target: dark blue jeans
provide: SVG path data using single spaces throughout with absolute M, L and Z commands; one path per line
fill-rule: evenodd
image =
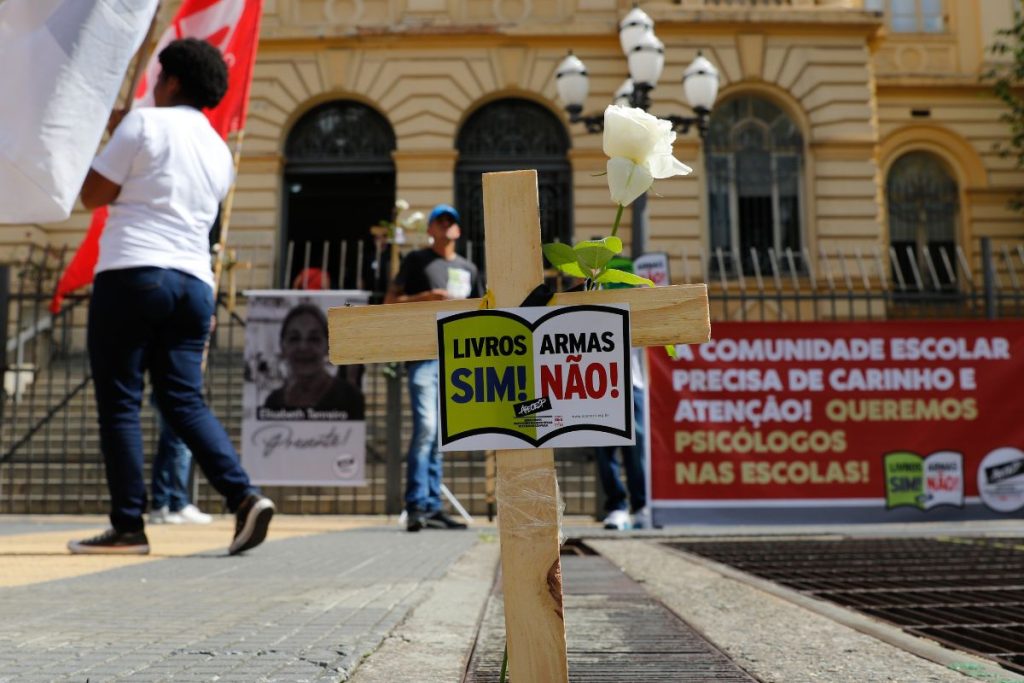
M 634 425 L 636 436 L 636 446 L 606 447 L 597 447 L 596 451 L 599 476 L 605 496 L 605 512 L 628 509 L 635 512 L 646 506 L 646 500 L 644 436 L 644 390 L 633 387 Z M 620 474 L 620 467 L 615 457 L 616 449 L 621 451 L 628 489 L 628 507 L 627 503 L 627 490 L 623 485 Z
M 405 500 L 407 512 L 433 513 L 441 508 L 442 459 L 438 447 L 438 360 L 426 360 L 407 363 L 406 367 L 413 421 L 413 431 L 406 460 L 407 464 Z
M 147 498 L 143 470 L 143 448 L 140 417 L 144 388 L 144 372 L 148 369 L 157 405 L 168 423 L 187 445 L 210 484 L 225 497 L 230 510 L 235 511 L 247 495 L 255 492 L 224 429 L 204 402 L 201 363 L 215 302 L 209 285 L 196 278 L 176 270 L 145 267 L 100 272 L 95 278 L 88 320 L 88 346 L 98 408 L 101 444 L 111 498 L 111 524 L 118 532 L 142 530 Z
M 151 509 L 155 510 L 165 508 L 172 512 L 178 512 L 190 503 L 190 494 L 188 488 L 192 459 L 191 451 L 170 427 L 157 407 L 156 412 L 159 429 L 158 446 L 152 463 Z

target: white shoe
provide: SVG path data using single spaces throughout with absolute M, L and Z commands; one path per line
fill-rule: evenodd
M 627 530 L 630 528 L 630 516 L 626 510 L 614 510 L 609 512 L 604 521 L 604 529 Z
M 148 524 L 182 524 L 183 520 L 181 516 L 178 512 L 171 512 L 167 506 L 162 508 L 151 510 L 149 517 Z
M 641 509 L 633 513 L 633 520 L 632 527 L 635 529 L 648 529 L 652 528 L 652 522 L 651 513 L 649 507 L 646 506 Z
M 207 524 L 211 523 L 213 519 L 211 515 L 204 513 L 192 504 L 188 504 L 181 510 L 176 513 L 170 513 L 176 515 L 181 519 L 179 523 L 186 524 Z

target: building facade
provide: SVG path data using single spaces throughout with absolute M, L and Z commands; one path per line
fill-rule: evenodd
M 936 271 L 939 282 L 959 246 L 969 264 L 976 262 L 980 237 L 1014 244 L 1024 239 L 1024 221 L 1008 205 L 1024 176 L 996 147 L 1010 136 L 1001 105 L 981 79 L 997 29 L 1013 25 L 1013 0 L 648 0 L 640 3 L 665 45 L 666 69 L 652 94 L 654 115 L 689 114 L 680 85 L 683 70 L 701 50 L 720 70 L 721 87 L 705 140 L 692 132 L 676 139 L 676 157 L 695 168 L 691 176 L 656 182 L 650 206 L 646 250 L 666 252 L 676 282 L 792 268 L 802 274 L 821 272 L 821 259 L 861 253 L 906 273 Z M 243 287 L 286 286 L 305 263 L 349 273 L 339 286 L 371 286 L 374 278 L 372 247 L 358 246 L 400 197 L 422 211 L 443 200 L 463 211 L 466 251 L 481 260 L 480 172 L 538 168 L 545 239 L 573 240 L 608 234 L 614 213 L 604 177 L 601 137 L 570 123 L 555 95 L 555 69 L 570 48 L 589 66 L 591 87 L 586 113 L 600 112 L 629 71 L 617 38 L 617 23 L 633 5 L 630 0 L 267 0 L 228 243 L 251 268 L 240 275 Z M 10 249 L 26 242 L 75 248 L 89 220 L 81 211 L 63 224 L 3 228 Z M 179 4 L 172 1 L 161 10 L 166 21 Z M 623 236 L 629 244 L 628 209 Z

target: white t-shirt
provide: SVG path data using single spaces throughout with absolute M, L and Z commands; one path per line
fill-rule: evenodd
M 116 129 L 107 145 L 91 165 L 94 170 L 121 187 L 118 198 L 109 207 L 109 216 L 100 240 L 99 258 L 94 272 L 148 266 L 171 268 L 185 272 L 213 285 L 209 244 L 209 232 L 216 218 L 220 202 L 225 198 L 233 180 L 233 162 L 230 150 L 199 110 L 188 106 L 142 108 L 129 112 Z

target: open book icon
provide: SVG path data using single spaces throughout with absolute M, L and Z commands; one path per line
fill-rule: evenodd
M 926 510 L 945 505 L 963 507 L 964 495 L 963 454 L 952 451 L 938 451 L 926 456 L 907 451 L 887 453 L 884 458 L 887 509 L 908 506 Z

